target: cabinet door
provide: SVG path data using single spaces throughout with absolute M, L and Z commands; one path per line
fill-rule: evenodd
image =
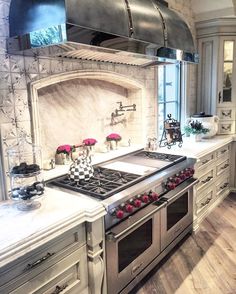
M 235 80 L 236 76 L 236 36 L 230 36 L 224 37 L 223 35 L 220 39 L 219 60 L 218 83 L 218 106 L 233 105 L 236 101 L 236 84 Z
M 198 78 L 197 99 L 198 103 L 197 108 L 198 112 L 203 111 L 207 113 L 214 114 L 216 113 L 217 89 L 216 87 L 217 83 L 218 62 L 219 46 L 219 38 L 215 36 L 216 37 L 210 37 L 202 38 L 198 40 L 198 49 L 200 58 L 200 62 L 198 66 Z

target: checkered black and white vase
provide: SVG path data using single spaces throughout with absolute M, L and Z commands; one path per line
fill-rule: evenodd
M 90 162 L 89 162 L 87 157 L 79 157 L 71 164 L 70 169 L 68 173 L 69 178 L 74 181 L 78 181 L 83 180 L 88 181 L 93 175 L 94 171 L 93 167 Z

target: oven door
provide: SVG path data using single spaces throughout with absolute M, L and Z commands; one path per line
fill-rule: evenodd
M 107 273 L 107 277 L 108 293 L 117 293 L 120 291 L 140 272 L 160 253 L 160 209 L 167 204 L 163 204 L 158 207 L 150 205 L 133 215 L 106 233 L 106 251 Z
M 189 226 L 193 223 L 193 187 L 199 180 L 193 179 L 189 179 L 176 188 L 175 190 L 168 193 L 165 198 L 167 201 L 167 205 L 161 212 L 161 252 L 179 235 Z

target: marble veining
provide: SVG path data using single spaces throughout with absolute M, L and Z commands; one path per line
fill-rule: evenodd
M 38 90 L 38 101 L 41 137 L 41 141 L 43 148 L 44 158 L 54 158 L 56 149 L 60 145 L 69 144 L 74 145 L 82 142 L 82 140 L 88 137 L 96 138 L 99 145 L 104 145 L 106 135 L 112 132 L 119 133 L 123 139 L 128 140 L 129 136 L 132 136 L 131 141 L 137 143 L 133 128 L 132 121 L 135 121 L 137 136 L 141 128 L 140 103 L 139 99 L 135 99 L 133 94 L 132 99 L 129 98 L 129 91 L 125 88 L 106 81 L 101 81 L 94 79 L 75 79 L 55 84 Z M 117 121 L 122 120 L 122 122 L 111 126 L 111 113 L 115 111 L 118 107 L 117 101 L 122 101 L 123 105 L 129 105 L 133 103 L 138 104 L 136 112 L 126 112 L 121 116 L 117 118 Z

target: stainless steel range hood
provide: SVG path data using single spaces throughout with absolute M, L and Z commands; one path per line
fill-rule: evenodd
M 39 0 L 11 0 L 9 19 L 10 25 L 10 37 L 8 41 L 8 53 L 15 54 L 24 51 L 24 55 L 33 55 L 93 60 L 144 66 L 166 63 L 172 63 L 177 61 L 198 62 L 198 56 L 195 52 L 192 35 L 186 23 L 181 19 L 179 15 L 157 0 L 51 0 L 47 1 Z

